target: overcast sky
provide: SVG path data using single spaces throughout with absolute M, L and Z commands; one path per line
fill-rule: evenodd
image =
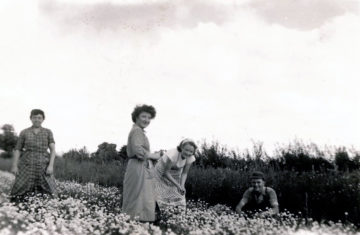
M 115 143 L 120 147 L 126 143 L 128 133 L 132 125 L 131 113 L 135 105 L 144 103 L 153 105 L 157 110 L 157 116 L 146 130 L 153 150 L 172 148 L 184 137 L 210 141 L 216 140 L 229 147 L 241 150 L 250 147 L 253 141 L 263 141 L 266 149 L 271 150 L 278 143 L 288 143 L 296 138 L 322 145 L 353 146 L 360 150 L 360 7 L 359 1 L 335 0 L 240 0 L 236 1 L 212 0 L 174 0 L 170 1 L 138 0 L 115 1 L 67 0 L 18 1 L 2 0 L 0 4 L 0 111 L 0 124 L 13 123 L 17 132 L 31 125 L 29 114 L 31 109 L 38 108 L 45 110 L 46 119 L 43 125 L 53 131 L 58 152 L 85 146 L 91 151 L 95 151 L 98 145 L 104 141 Z

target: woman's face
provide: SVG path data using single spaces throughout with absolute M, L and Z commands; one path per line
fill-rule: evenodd
M 38 115 L 32 115 L 31 118 L 30 118 L 34 127 L 40 127 L 42 123 L 44 120 L 43 116 L 40 114 L 36 114 Z
M 193 154 L 194 156 L 195 150 L 194 146 L 193 146 L 190 144 L 186 144 L 184 145 L 183 145 L 181 149 L 182 149 L 181 153 L 184 158 L 187 158 L 192 156 Z
M 152 117 L 153 116 L 149 113 L 145 112 L 141 112 L 136 119 L 136 124 L 140 127 L 144 129 L 145 128 L 149 125 Z

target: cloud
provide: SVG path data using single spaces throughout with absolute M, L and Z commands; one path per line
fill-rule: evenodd
M 189 1 L 184 0 L 164 1 L 122 1 L 122 3 L 106 1 L 107 2 L 99 1 L 83 3 L 72 3 L 69 1 L 60 0 L 54 1 L 44 0 L 40 2 L 40 12 L 59 24 L 63 26 L 64 31 L 69 32 L 81 29 L 86 29 L 95 30 L 96 33 L 105 31 L 116 32 L 129 31 L 140 34 L 157 32 L 161 28 L 179 29 L 184 28 L 192 28 L 196 27 L 201 23 L 212 23 L 221 25 L 232 20 L 242 12 L 238 10 L 253 10 L 268 23 L 281 25 L 285 27 L 301 30 L 311 30 L 320 27 L 335 18 L 350 12 L 356 14 L 359 10 L 359 5 L 357 1 L 319 0 L 279 0 L 275 1 L 261 0 L 255 0 L 251 1 L 245 0 L 237 1 L 232 3 L 214 0 L 204 1 L 197 0 Z
M 230 18 L 232 9 L 223 4 L 211 4 L 211 1 L 207 2 L 197 0 L 191 1 L 180 0 L 176 1 L 166 2 L 130 3 L 122 3 L 100 2 L 88 4 L 77 4 L 66 2 L 44 0 L 40 4 L 39 10 L 45 15 L 63 26 L 68 30 L 77 30 L 82 27 L 91 29 L 97 32 L 108 31 L 118 32 L 119 31 L 130 31 L 141 34 L 156 31 L 160 28 L 194 28 L 200 23 L 207 23 L 222 24 Z
M 149 103 L 156 107 L 159 114 L 149 128 L 148 132 L 153 150 L 174 147 L 182 137 L 191 137 L 197 140 L 214 138 L 231 146 L 246 147 L 250 139 L 260 140 L 272 146 L 274 142 L 286 142 L 295 136 L 302 138 L 310 138 L 317 143 L 348 145 L 356 143 L 359 138 L 360 96 L 358 92 L 358 62 L 360 58 L 360 45 L 359 16 L 350 12 L 334 18 L 317 30 L 295 30 L 291 27 L 284 27 L 281 20 L 275 22 L 262 20 L 254 9 L 265 6 L 244 7 L 245 2 L 234 5 L 212 1 L 184 1 L 140 3 L 140 1 L 119 4 L 95 2 L 88 0 L 75 4 L 68 0 L 42 1 L 40 7 L 28 1 L 16 5 L 10 0 L 7 8 L 0 8 L 4 20 L 0 22 L 3 30 L 0 77 L 4 80 L 0 89 L 0 110 L 9 110 L 2 115 L 3 122 L 13 123 L 17 131 L 29 125 L 28 113 L 31 108 L 39 107 L 45 110 L 48 117 L 45 125 L 54 131 L 58 149 L 65 150 L 86 145 L 93 151 L 100 142 L 107 141 L 120 145 L 126 143 L 127 134 L 131 126 L 130 112 L 137 103 Z M 149 42 L 149 36 L 155 35 L 156 43 Z
M 336 17 L 343 15 L 348 12 L 358 12 L 359 8 L 359 4 L 355 1 L 323 0 L 278 0 L 274 1 L 262 0 L 254 0 L 249 3 L 249 6 L 254 9 L 262 17 L 269 23 L 278 24 L 290 28 L 302 30 L 310 30 L 321 27 L 324 24 Z

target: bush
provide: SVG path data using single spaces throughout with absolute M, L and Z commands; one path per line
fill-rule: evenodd
M 358 155 L 357 155 L 352 159 L 350 159 L 349 155 L 345 148 L 338 148 L 335 154 L 335 162 L 337 166 L 340 171 L 353 171 L 359 169 L 359 162 L 360 156 Z
M 284 170 L 302 172 L 324 172 L 337 170 L 344 171 L 354 171 L 360 169 L 360 156 L 359 152 L 354 151 L 353 157 L 351 158 L 348 150 L 344 148 L 337 148 L 337 150 L 332 152 L 330 151 L 320 150 L 318 146 L 312 143 L 313 144 L 306 145 L 296 139 L 295 141 L 287 146 L 278 147 L 273 156 L 269 156 L 263 148 L 261 143 L 255 143 L 252 151 L 246 150 L 242 153 L 238 153 L 234 151 L 230 151 L 225 147 L 216 142 L 214 142 L 210 145 L 204 142 L 199 148 L 195 165 L 199 167 L 206 168 L 210 167 L 215 168 L 227 168 L 235 170 L 242 170 L 246 171 L 251 170 L 255 170 L 268 169 L 269 167 L 274 170 Z
M 105 142 L 98 146 L 98 150 L 94 153 L 92 155 L 93 160 L 94 160 L 97 162 L 110 162 L 115 160 L 119 161 L 120 159 L 120 157 L 117 151 L 116 150 L 116 144 L 113 144 Z
M 63 159 L 70 159 L 81 162 L 84 161 L 90 161 L 100 163 L 109 163 L 114 161 L 117 162 L 121 162 L 123 165 L 127 159 L 126 149 L 126 145 L 122 146 L 122 147 L 119 152 L 116 149 L 116 144 L 113 144 L 105 142 L 101 144 L 98 147 L 97 151 L 93 153 L 89 153 L 85 146 L 81 149 L 72 149 L 62 155 Z
M 75 149 L 72 149 L 62 155 L 63 158 L 66 159 L 78 161 L 80 162 L 86 160 L 90 160 L 90 154 L 87 150 L 86 147 L 83 147 L 83 148 L 79 150 Z
M 0 156 L 0 170 L 5 171 L 9 171 L 11 170 L 12 162 L 13 164 L 12 160 L 13 162 L 12 158 L 1 158 Z
M 11 158 L 12 156 L 12 152 L 16 145 L 18 138 L 18 137 L 14 131 L 14 127 L 13 126 L 9 124 L 6 124 L 2 126 L 1 129 L 3 132 L 3 134 L 0 134 L 0 149 L 5 151 L 5 153 L 2 153 L 1 156 L 3 158 Z

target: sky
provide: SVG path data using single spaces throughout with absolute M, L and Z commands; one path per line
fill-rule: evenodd
M 276 145 L 289 143 L 295 139 L 318 144 L 354 147 L 360 150 L 360 95 L 359 91 L 360 42 L 360 1 L 336 0 L 227 0 L 171 0 L 123 0 L 119 1 L 85 0 L 2 0 L 0 4 L 0 125 L 7 123 L 14 125 L 17 133 L 32 125 L 29 119 L 30 109 L 39 108 L 45 111 L 46 119 L 43 125 L 53 131 L 58 153 L 85 146 L 92 152 L 103 142 L 115 143 L 119 148 L 126 143 L 128 134 L 132 126 L 131 113 L 137 104 L 151 104 L 157 109 L 157 115 L 146 130 L 152 150 L 173 148 L 185 137 L 193 138 L 199 143 L 217 141 L 231 149 L 242 150 L 251 147 L 254 142 L 262 142 L 266 150 L 272 151 Z

